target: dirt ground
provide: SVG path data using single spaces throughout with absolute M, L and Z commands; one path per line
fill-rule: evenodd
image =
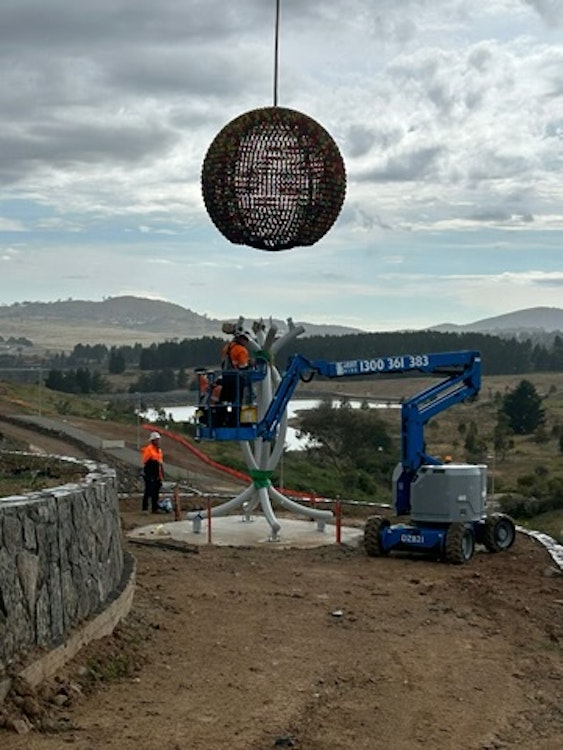
M 520 532 L 511 550 L 494 555 L 480 549 L 467 565 L 455 566 L 409 555 L 369 558 L 362 549 L 331 545 L 312 550 L 200 546 L 196 551 L 177 551 L 139 546 L 126 538 L 127 530 L 147 523 L 138 496 L 120 499 L 125 547 L 137 562 L 137 587 L 132 612 L 112 636 L 90 644 L 58 675 L 35 692 L 20 684 L 0 711 L 0 747 L 4 750 L 56 750 L 69 745 L 81 750 L 264 750 L 289 746 L 303 750 L 411 750 L 418 747 L 448 750 L 559 750 L 563 745 L 563 579 L 544 547 Z M 194 465 L 194 476 L 213 490 L 217 477 Z M 176 448 L 163 442 L 170 462 Z

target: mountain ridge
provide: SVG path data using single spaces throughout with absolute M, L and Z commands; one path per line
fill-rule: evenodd
M 224 337 L 221 327 L 225 319 L 215 319 L 194 312 L 175 303 L 127 295 L 116 297 L 109 297 L 99 301 L 66 299 L 49 302 L 36 302 L 26 301 L 0 306 L 0 337 L 6 340 L 11 337 L 28 339 L 35 345 L 48 349 L 70 350 L 78 343 L 89 345 L 104 343 L 111 346 L 158 343 L 167 340 L 213 337 Z M 296 325 L 303 324 L 307 335 L 341 335 L 360 332 L 360 329 L 336 325 L 327 325 L 294 321 Z M 287 326 L 287 321 L 272 319 L 280 330 Z M 239 316 L 227 319 L 234 323 Z
M 67 299 L 50 302 L 23 302 L 0 306 L 0 337 L 6 340 L 10 337 L 29 339 L 34 345 L 48 349 L 69 350 L 77 344 L 92 345 L 103 343 L 116 346 L 140 344 L 144 346 L 169 340 L 222 336 L 221 326 L 225 319 L 213 319 L 175 303 L 128 295 L 106 298 L 101 301 Z M 516 335 L 525 333 L 563 331 L 563 309 L 550 307 L 535 307 L 515 311 L 465 324 L 444 323 L 425 329 L 441 332 L 474 332 L 501 335 Z M 324 325 L 294 320 L 296 325 L 303 324 L 307 336 L 321 335 L 342 335 L 369 332 L 362 329 L 336 325 Z M 288 322 L 274 319 L 274 323 L 282 330 Z
M 546 332 L 563 331 L 563 309 L 554 307 L 545 307 L 540 306 L 522 309 L 492 317 L 482 319 L 466 324 L 442 323 L 429 329 L 441 332 L 468 332 L 493 333 L 501 331 L 507 333 L 518 331 L 523 332 L 546 331 Z

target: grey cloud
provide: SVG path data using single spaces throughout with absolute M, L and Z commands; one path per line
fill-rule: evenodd
M 0 5 L 0 59 L 3 63 L 4 87 L 13 91 L 12 83 L 18 78 L 39 95 L 42 86 L 48 91 L 60 89 L 60 80 L 68 84 L 79 74 L 95 86 L 88 93 L 95 96 L 99 85 L 136 84 L 136 90 L 184 91 L 201 90 L 206 85 L 220 94 L 241 86 L 246 79 L 256 78 L 257 55 L 246 56 L 245 34 L 255 44 L 263 40 L 256 33 L 256 24 L 261 16 L 259 2 L 245 3 L 246 11 L 253 10 L 254 36 L 250 36 L 252 25 L 246 26 L 233 4 L 208 0 L 203 14 L 200 0 L 187 0 L 183 4 L 173 0 L 162 0 L 157 4 L 143 0 L 112 2 L 81 3 L 56 0 L 46 3 L 29 0 Z M 240 46 L 241 55 L 232 55 L 235 44 Z M 76 92 L 71 84 L 68 96 Z
M 361 180 L 394 181 L 423 180 L 436 170 L 439 158 L 444 152 L 444 148 L 437 146 L 419 148 L 394 156 L 388 157 L 384 166 L 375 168 L 361 176 Z
M 504 222 L 510 218 L 510 214 L 504 209 L 496 208 L 497 209 L 488 208 L 469 214 L 467 218 L 474 221 L 487 223 Z
M 370 231 L 374 229 L 380 229 L 389 230 L 393 228 L 390 224 L 385 221 L 380 215 L 373 210 L 367 211 L 357 204 L 345 204 L 343 208 L 340 221 L 344 224 L 356 227 L 365 230 Z
M 534 279 L 534 283 L 540 286 L 553 287 L 563 287 L 563 277 L 558 278 L 544 278 Z
M 160 154 L 171 147 L 177 138 L 174 134 L 157 124 L 144 123 L 137 125 L 113 123 L 109 125 L 105 123 L 82 125 L 79 130 L 73 124 L 56 123 L 52 125 L 36 126 L 30 134 L 37 142 L 42 144 L 51 155 L 59 153 L 62 158 L 74 161 L 91 161 L 98 160 L 103 156 L 122 163 L 139 160 L 149 155 Z
M 430 100 L 442 114 L 446 114 L 450 112 L 455 102 L 455 98 L 449 84 L 443 81 L 436 81 L 427 88 L 427 95 Z
M 533 215 L 529 213 L 522 213 L 518 211 L 511 211 L 508 209 L 499 207 L 497 208 L 488 208 L 469 214 L 468 218 L 473 221 L 487 223 L 533 223 L 534 219 Z
M 374 134 L 372 129 L 361 124 L 353 124 L 348 130 L 346 137 L 346 150 L 348 155 L 352 158 L 362 156 L 369 152 L 374 142 Z
M 488 43 L 483 43 L 475 46 L 468 55 L 467 60 L 469 66 L 474 68 L 479 71 L 482 72 L 489 68 L 490 64 L 494 62 L 492 51 Z
M 84 124 L 80 126 L 58 122 L 33 125 L 26 133 L 0 137 L 0 173 L 3 184 L 16 182 L 27 177 L 29 172 L 45 166 L 61 167 L 70 164 L 112 163 L 117 164 L 138 163 L 162 153 L 171 148 L 177 137 L 174 133 L 155 124 L 144 123 L 137 126 L 129 124 Z
M 375 148 L 383 151 L 399 143 L 404 135 L 404 130 L 398 126 L 381 124 L 376 123 L 372 126 L 368 126 L 362 123 L 355 123 L 348 128 L 345 139 L 347 157 L 355 158 L 360 157 L 365 155 Z
M 547 122 L 546 122 L 544 131 L 546 138 L 555 138 L 563 141 L 563 118 L 555 118 Z
M 154 95 L 175 93 L 179 95 L 188 94 L 202 97 L 227 96 L 235 96 L 243 90 L 260 89 L 265 90 L 271 86 L 271 59 L 261 61 L 256 54 L 252 59 L 242 56 L 233 59 L 232 53 L 219 49 L 211 52 L 196 47 L 192 49 L 172 51 L 157 51 L 147 59 L 114 58 L 105 72 L 110 86 L 130 92 L 135 91 L 140 92 L 149 91 Z
M 487 149 L 482 149 L 476 156 L 479 158 L 478 162 L 471 165 L 468 170 L 467 177 L 472 182 L 477 183 L 483 180 L 491 180 L 521 175 L 527 173 L 531 165 L 530 159 L 525 155 L 514 152 L 501 154 Z
M 561 0 L 524 0 L 525 3 L 535 9 L 536 11 L 547 23 L 559 25 L 563 24 L 563 5 Z
M 542 71 L 545 75 L 547 87 L 547 97 L 556 98 L 563 96 L 563 56 L 559 55 L 558 59 L 554 59 L 551 63 L 546 66 L 546 70 Z
M 152 0 L 97 0 L 93 2 L 77 2 L 66 0 L 50 0 L 44 3 L 33 0 L 3 0 L 0 10 L 0 41 L 4 50 L 17 47 L 21 44 L 37 44 L 43 48 L 56 47 L 57 51 L 72 50 L 79 51 L 85 43 L 104 49 L 114 44 L 142 43 L 143 39 L 152 39 L 168 45 L 181 41 L 185 42 L 205 36 L 218 41 L 236 32 L 240 34 L 241 22 L 235 4 L 225 3 L 220 0 L 206 0 L 205 13 L 201 13 L 201 0 L 160 0 L 157 4 Z M 257 0 L 252 6 L 254 20 L 261 17 L 260 4 Z

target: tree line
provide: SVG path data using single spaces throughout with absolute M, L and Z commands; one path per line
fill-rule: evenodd
M 278 354 L 278 360 L 282 362 L 295 352 L 312 359 L 351 359 L 417 353 L 427 353 L 468 349 L 481 351 L 486 375 L 563 370 L 563 335 L 556 334 L 548 343 L 533 343 L 531 339 L 504 338 L 490 334 L 425 331 L 406 332 L 362 333 L 334 336 L 313 336 L 295 340 Z M 173 369 L 207 367 L 218 363 L 225 338 L 204 336 L 196 339 L 170 340 L 145 346 L 140 344 L 108 347 L 104 344 L 87 345 L 78 343 L 71 352 L 51 355 L 42 365 L 46 368 L 67 369 L 72 367 L 95 366 L 110 372 L 119 372 L 129 368 L 137 368 L 144 371 L 169 368 Z
M 310 359 L 338 360 L 343 359 L 362 359 L 382 356 L 464 350 L 478 350 L 482 354 L 484 374 L 489 375 L 530 373 L 544 371 L 563 371 L 563 337 L 556 336 L 551 345 L 532 344 L 530 340 L 521 341 L 483 334 L 471 333 L 444 333 L 431 331 L 395 333 L 363 333 L 338 336 L 314 336 L 295 340 L 280 350 L 277 356 L 278 366 L 281 371 L 290 355 L 299 353 Z M 212 337 L 204 338 L 154 344 L 141 350 L 139 360 L 139 370 L 194 368 L 218 365 L 223 339 Z
M 434 331 L 398 332 L 362 333 L 339 336 L 313 336 L 296 340 L 278 352 L 276 364 L 282 372 L 291 354 L 299 353 L 312 360 L 369 359 L 382 356 L 465 350 L 478 350 L 482 354 L 484 375 L 521 374 L 539 372 L 563 372 L 563 337 L 556 335 L 550 344 L 533 344 L 531 340 L 507 339 L 487 334 L 469 333 L 445 333 Z M 93 393 L 101 384 L 100 377 L 94 378 L 94 373 L 100 376 L 138 370 L 141 374 L 129 388 L 130 392 L 166 391 L 191 387 L 193 380 L 186 373 L 198 368 L 219 367 L 220 354 L 224 338 L 206 336 L 201 338 L 169 341 L 143 346 L 138 343 L 134 346 L 76 345 L 70 354 L 55 355 L 51 360 L 51 368 L 45 384 L 50 388 L 82 393 L 90 373 Z

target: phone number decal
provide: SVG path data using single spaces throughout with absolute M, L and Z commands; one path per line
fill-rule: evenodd
M 337 375 L 353 375 L 399 371 L 403 371 L 427 367 L 430 363 L 428 355 L 401 355 L 403 356 L 383 357 L 360 360 L 353 360 L 343 361 L 336 363 L 336 371 Z
M 429 365 L 429 359 L 428 355 L 406 355 L 402 356 L 376 358 L 368 360 L 360 360 L 359 365 L 359 372 L 364 373 L 372 373 L 394 371 L 400 371 L 425 367 Z

